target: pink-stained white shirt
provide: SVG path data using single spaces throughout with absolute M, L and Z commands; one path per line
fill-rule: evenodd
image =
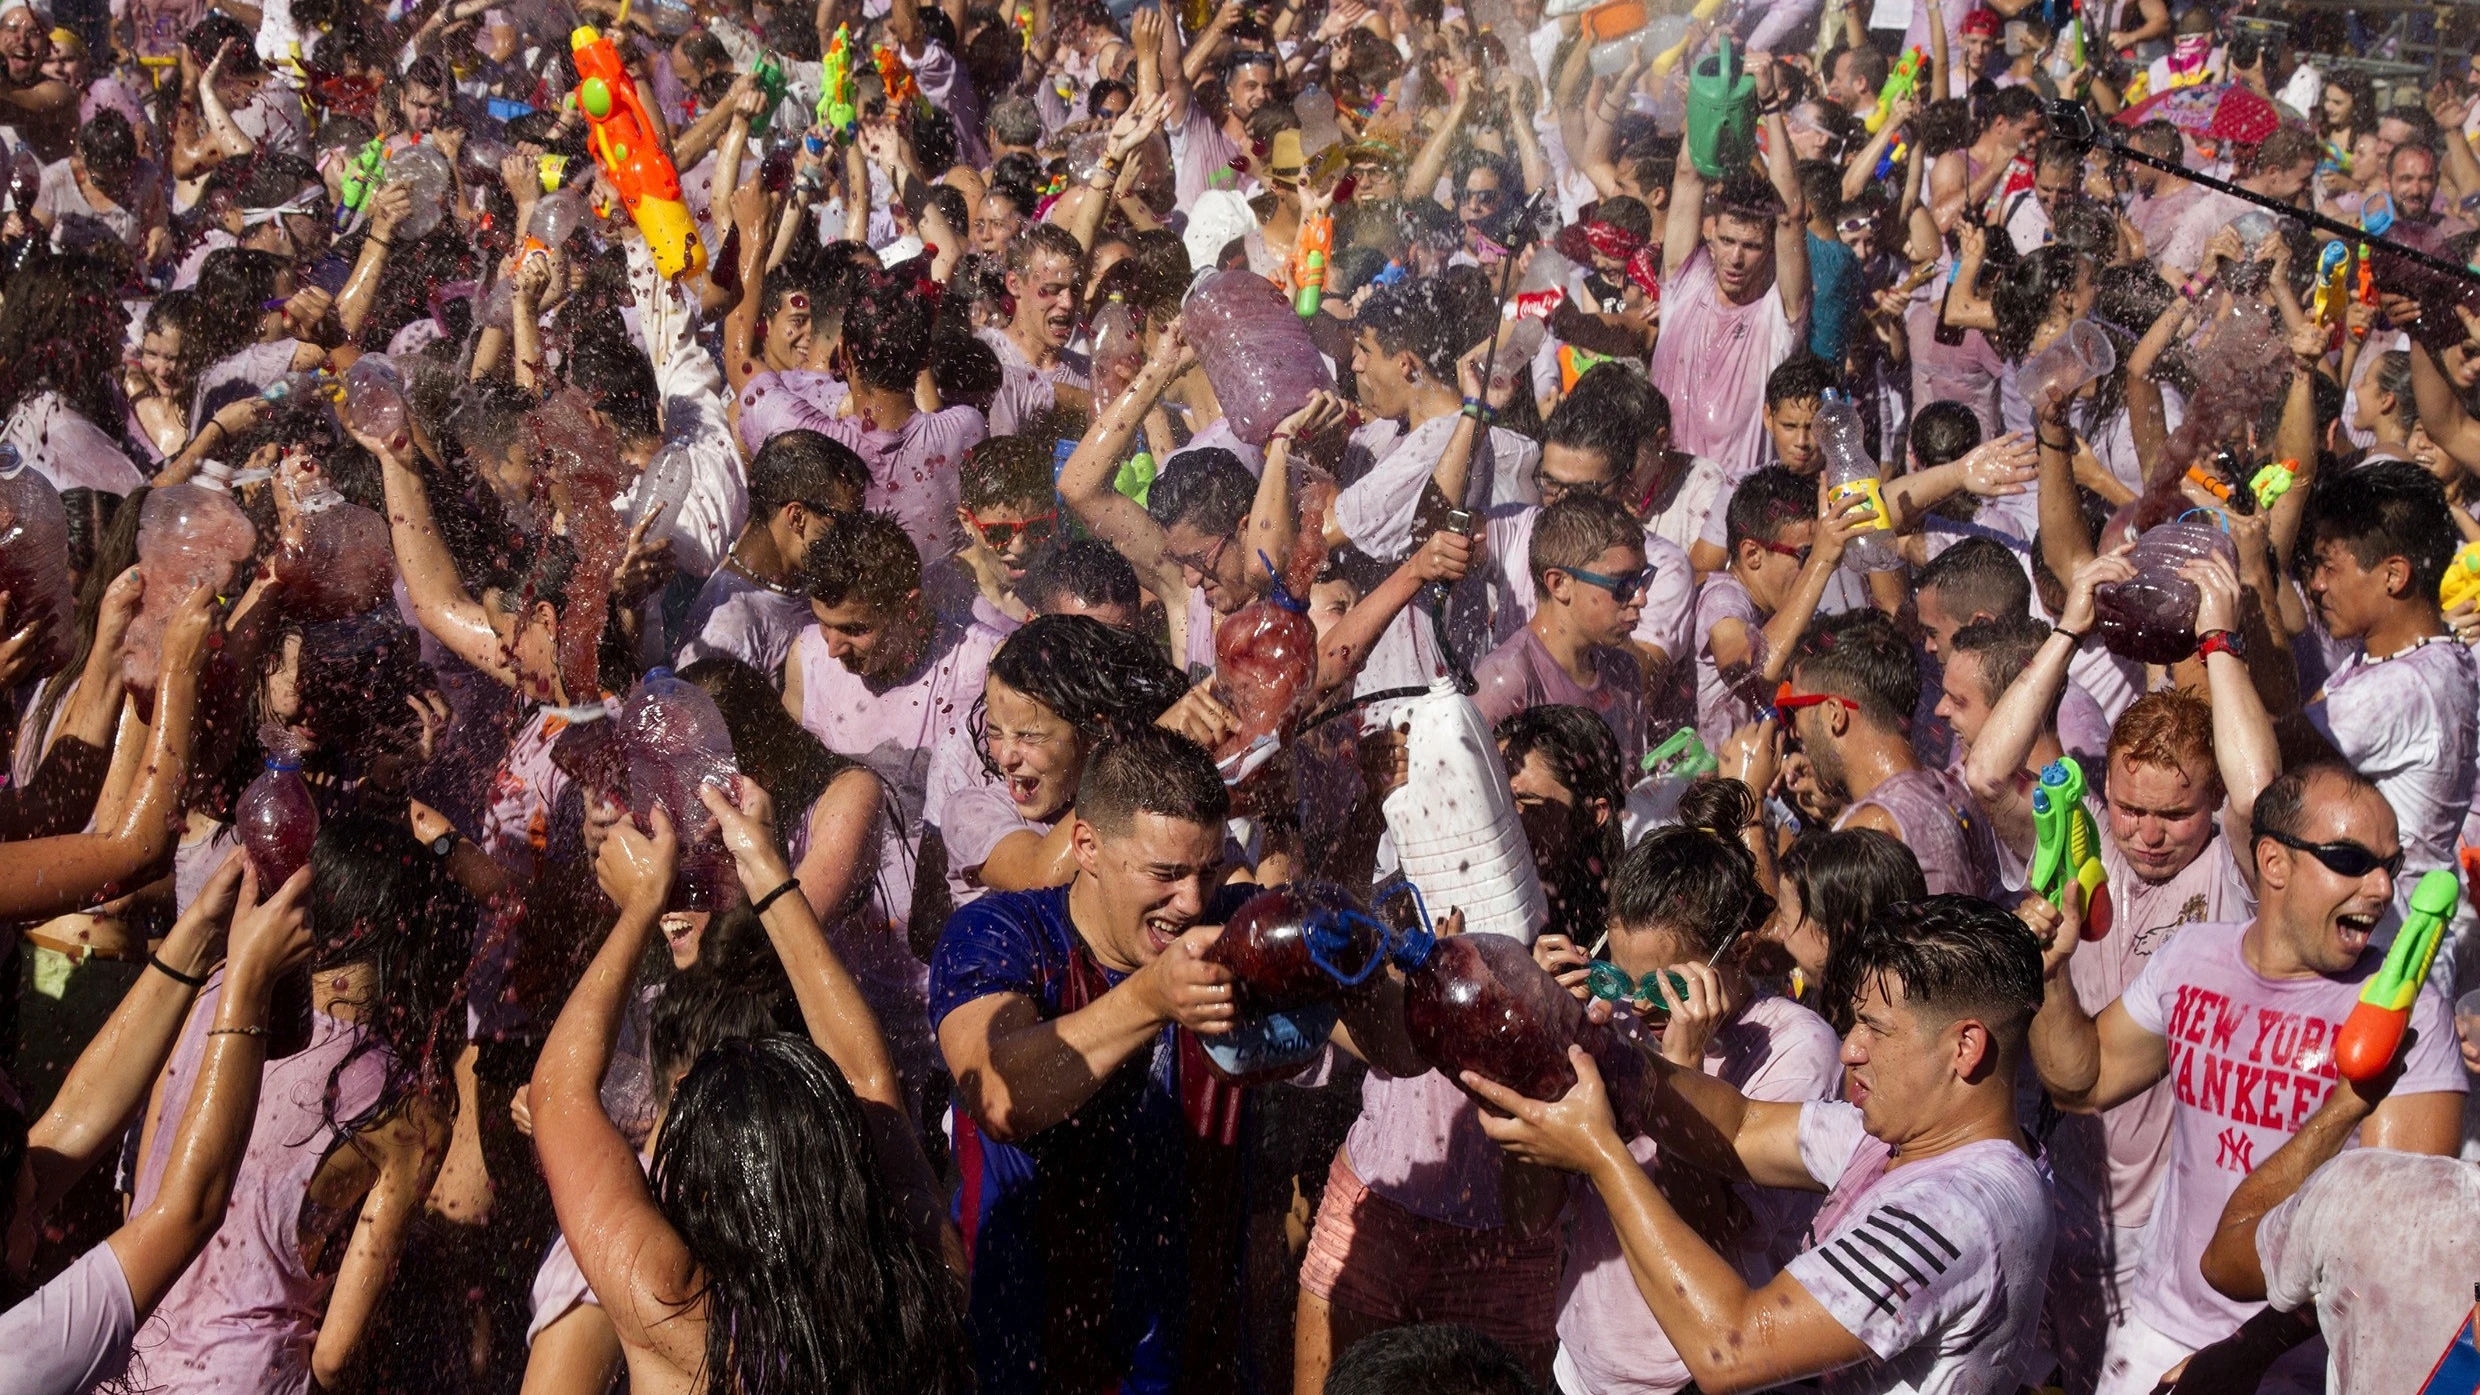
M 988 430 L 992 434 L 1015 434 L 1056 403 L 1056 389 L 1063 386 L 1081 390 L 1090 388 L 1088 362 L 1081 356 L 1064 350 L 1055 364 L 1047 369 L 1034 364 L 1003 329 L 986 327 L 976 331 L 977 337 L 994 351 L 1002 373 L 1001 385 L 991 401 Z
M 2334 1395 L 2382 1395 L 2419 1390 L 2473 1310 L 2470 1290 L 2458 1281 L 2480 1273 L 2480 1166 L 2454 1158 L 2359 1147 L 2324 1164 L 2289 1197 L 2259 1219 L 2256 1244 L 2271 1306 L 2291 1312 L 2313 1302 L 2329 1355 L 2326 1389 Z
M 2255 973 L 2242 955 L 2243 924 L 2188 925 L 2154 954 L 2120 999 L 2135 1026 L 2166 1041 L 2168 1080 L 2174 1093 L 2168 1169 L 2158 1194 L 2131 1302 L 2133 1317 L 2174 1341 L 2196 1349 L 2228 1335 L 2263 1305 L 2229 1300 L 2207 1286 L 2197 1267 L 2231 1192 L 2305 1122 L 2335 1085 L 2334 1041 L 2367 979 L 2381 967 L 2386 952 L 2371 946 L 2349 974 L 2274 981 Z M 2434 987 L 2422 987 L 2413 1007 L 2412 1025 L 2417 1032 L 2392 1096 L 2467 1092 L 2447 1002 Z
M 775 435 L 790 429 L 816 429 L 815 420 L 835 416 L 839 404 L 849 397 L 849 387 L 831 373 L 796 369 L 759 372 L 746 383 L 739 394 L 738 434 L 743 447 L 752 455 Z
M 1662 288 L 1663 326 L 1651 363 L 1651 378 L 1672 404 L 1674 448 L 1713 458 L 1727 468 L 1753 469 L 1766 445 L 1762 414 L 1766 377 L 1806 342 L 1807 317 L 1787 317 L 1777 286 L 1744 305 L 1731 305 L 1721 298 L 1709 253 L 1701 246 L 1676 273 L 1666 278 Z
M 126 1367 L 136 1326 L 134 1304 L 124 1271 L 109 1243 L 98 1243 L 40 1289 L 0 1315 L 0 1348 L 10 1355 L 0 1366 L 0 1395 L 59 1395 L 85 1391 L 117 1377 Z

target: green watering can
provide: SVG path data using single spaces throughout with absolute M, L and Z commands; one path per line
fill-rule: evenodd
M 1755 152 L 1756 93 L 1754 76 L 1745 71 L 1726 33 L 1715 52 L 1697 61 L 1691 69 L 1685 105 L 1687 149 L 1697 170 L 1709 182 L 1746 167 Z

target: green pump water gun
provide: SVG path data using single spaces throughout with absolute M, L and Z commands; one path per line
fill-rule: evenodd
M 2069 880 L 2081 886 L 2085 900 L 2083 938 L 2096 941 L 2107 935 L 2114 917 L 2105 868 L 2099 858 L 2099 832 L 2085 801 L 2088 785 L 2079 764 L 2070 756 L 2045 766 L 2032 796 L 2037 847 L 2030 875 L 2030 889 L 2063 908 Z
M 759 112 L 748 121 L 748 134 L 753 138 L 765 136 L 771 128 L 776 111 L 788 89 L 788 79 L 781 64 L 772 53 L 761 53 L 751 69 L 753 82 L 763 100 Z
M 2410 896 L 2410 909 L 2380 971 L 2366 983 L 2335 1040 L 2335 1062 L 2343 1077 L 2363 1084 L 2383 1074 L 2399 1051 L 2416 999 L 2441 944 L 2444 926 L 2459 902 L 2460 888 L 2454 873 L 2441 869 L 2425 873 Z
M 1640 758 L 1640 769 L 1647 774 L 1658 773 L 1690 779 L 1712 774 L 1718 770 L 1718 760 L 1707 750 L 1694 727 L 1683 727 Z
M 345 228 L 367 205 L 372 195 L 383 181 L 386 139 L 375 137 L 361 148 L 347 165 L 342 176 L 337 216 L 338 230 Z
M 824 57 L 822 67 L 822 92 L 816 109 L 817 123 L 847 138 L 851 136 L 857 123 L 857 101 L 852 68 L 852 44 L 848 26 L 839 25 Z

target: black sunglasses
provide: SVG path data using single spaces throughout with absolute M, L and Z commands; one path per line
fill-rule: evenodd
M 2310 843 L 2276 831 L 2259 829 L 2258 834 L 2288 848 L 2309 854 L 2338 876 L 2357 879 L 2381 868 L 2392 878 L 2399 877 L 2405 862 L 2406 853 L 2400 850 L 2388 857 L 2382 857 L 2356 842 Z

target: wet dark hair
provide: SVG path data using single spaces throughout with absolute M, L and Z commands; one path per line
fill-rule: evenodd
M 1934 468 L 1960 458 L 1982 443 L 1983 431 L 1979 418 L 1968 405 L 1959 401 L 1945 400 L 1924 404 L 1914 416 L 1908 431 L 1910 447 L 1922 469 Z
M 867 465 L 849 447 L 819 432 L 797 428 L 771 435 L 750 459 L 747 480 L 750 520 L 764 522 L 791 503 L 798 502 L 813 510 L 823 512 L 858 508 L 866 495 L 870 478 Z
M 990 436 L 967 449 L 960 476 L 961 503 L 972 511 L 1020 505 L 1037 510 L 1054 499 L 1053 442 L 1029 434 Z
M 1472 331 L 1488 294 L 1485 288 L 1477 299 L 1469 279 L 1445 276 L 1409 279 L 1375 289 L 1356 317 L 1356 324 L 1371 333 L 1380 349 L 1388 354 L 1412 352 L 1428 373 L 1452 384 L 1458 358 L 1482 336 Z
M 108 182 L 116 182 L 133 171 L 138 157 L 135 136 L 124 114 L 108 106 L 100 110 L 77 132 L 76 147 L 90 173 Z
M 884 390 L 910 392 L 922 367 L 929 359 L 937 306 L 921 292 L 910 277 L 897 274 L 865 275 L 856 283 L 844 311 L 840 342 L 855 376 L 869 385 Z
M 1108 837 L 1127 832 L 1139 812 L 1152 813 L 1220 831 L 1230 809 L 1230 796 L 1209 753 L 1185 736 L 1149 725 L 1101 743 L 1087 759 L 1078 793 L 1077 816 Z
M 668 978 L 651 1008 L 648 1042 L 655 1098 L 668 1102 L 674 1077 L 686 1071 L 706 1050 L 723 1041 L 796 1030 L 800 1024 L 789 981 L 779 961 L 735 972 L 705 963 L 705 947 L 726 924 L 749 918 L 745 902 L 715 917 L 701 941 L 700 961 Z
M 2251 834 L 2258 841 L 2276 835 L 2300 837 L 2308 810 L 2308 788 L 2320 777 L 2342 781 L 2353 793 L 2379 790 L 2372 781 L 2338 760 L 2317 760 L 2294 765 L 2281 773 L 2261 791 L 2251 807 Z M 2252 864 L 2255 850 L 2251 847 L 2249 855 Z
M 1472 1328 L 1450 1324 L 1421 1324 L 1388 1329 L 1362 1339 L 1337 1358 L 1325 1384 L 1326 1395 L 1492 1395 L 1534 1395 L 1536 1388 L 1521 1363 L 1502 1345 Z
M 1775 900 L 1757 881 L 1755 859 L 1739 837 L 1739 829 L 1757 817 L 1757 802 L 1744 784 L 1735 780 L 1707 779 L 1692 790 L 1700 806 L 1693 821 L 1652 830 L 1620 856 L 1609 880 L 1609 914 L 1627 927 L 1661 927 L 1683 936 L 1704 955 L 1711 956 L 1739 937 L 1759 930 L 1774 914 Z
M 1817 619 L 1796 648 L 1793 666 L 1804 688 L 1839 695 L 1859 703 L 1862 714 L 1883 727 L 1900 730 L 1907 727 L 1922 690 L 1917 657 L 1911 645 L 1889 617 L 1871 608 Z
M 1992 289 L 1991 298 L 1996 324 L 1986 333 L 1992 346 L 2009 362 L 2020 362 L 2029 350 L 2032 337 L 2050 313 L 2054 300 L 2074 290 L 2080 271 L 2089 264 L 2081 253 L 2065 245 L 2051 244 L 2027 253 Z
M 1021 600 L 1038 612 L 1051 613 L 1069 596 L 1091 605 L 1113 604 L 1136 608 L 1141 602 L 1140 584 L 1131 564 L 1111 545 L 1094 539 L 1079 539 L 1042 549 L 1031 559 L 1018 589 Z
M 1998 619 L 2029 615 L 2031 592 L 2029 579 L 2009 548 L 1989 537 L 1968 536 L 1939 554 L 1917 572 L 1913 582 L 1914 595 L 1933 587 L 1941 593 L 1942 608 L 1949 615 L 1966 620 L 1978 613 Z
M 1603 552 L 1616 547 L 1642 547 L 1643 525 L 1615 499 L 1596 493 L 1570 493 L 1538 513 L 1526 561 L 1527 570 L 1547 600 L 1546 576 L 1552 570 L 1590 569 Z
M 1544 427 L 1543 442 L 1599 456 L 1615 479 L 1624 480 L 1634 468 L 1639 442 L 1657 428 L 1652 420 L 1657 392 L 1642 374 L 1616 362 L 1597 365 L 1579 378 L 1573 390 L 1554 409 Z
M 1088 743 L 1132 736 L 1147 728 L 1186 693 L 1189 683 L 1151 640 L 1081 615 L 1040 615 L 1009 636 L 990 659 L 988 675 L 1038 703 L 1075 728 Z M 996 778 L 999 772 L 988 754 L 985 699 L 976 696 L 969 725 L 984 770 Z
M 1257 483 L 1235 453 L 1223 447 L 1191 447 L 1170 456 L 1149 492 L 1146 511 L 1164 530 L 1184 523 L 1212 537 L 1235 534 L 1253 507 Z
M 448 874 L 447 863 L 415 838 L 403 818 L 351 811 L 321 824 L 310 851 L 311 888 L 305 902 L 312 943 L 310 969 L 317 973 L 356 963 L 373 969 L 368 997 L 353 1004 L 359 1019 L 359 1040 L 331 1075 L 326 1105 L 328 1123 L 344 1132 L 359 1131 L 389 1114 L 410 1096 L 451 1090 L 450 1069 L 466 1038 L 465 979 L 479 917 L 478 905 Z M 387 1076 L 376 1103 L 348 1120 L 336 1117 L 335 1085 L 352 1061 L 371 1051 L 382 1052 Z
M 853 515 L 812 543 L 801 562 L 803 586 L 813 601 L 835 608 L 855 599 L 883 608 L 896 608 L 921 587 L 922 567 L 918 547 L 891 513 L 868 511 Z
M 1839 385 L 1840 376 L 1827 360 L 1804 353 L 1781 363 L 1769 373 L 1765 387 L 1764 404 L 1768 410 L 1774 410 L 1786 403 L 1801 401 L 1821 401 L 1825 394 Z
M 1829 948 L 1893 903 L 1922 900 L 1928 895 L 1925 877 L 1914 853 L 1901 840 L 1876 829 L 1852 828 L 1805 833 L 1784 852 L 1779 869 L 1778 890 L 1818 925 Z M 1824 1014 L 1839 1032 L 1849 1030 L 1849 1000 L 1824 999 Z
M 1774 542 L 1787 525 L 1815 518 L 1817 491 L 1815 481 L 1795 475 L 1785 467 L 1775 465 L 1756 470 L 1737 486 L 1726 509 L 1726 533 L 1728 552 L 1735 558 L 1743 541 Z
M 1996 1058 L 1983 1063 L 1988 1071 L 2019 1047 L 2044 996 L 2041 947 L 2032 929 L 2013 913 L 1974 896 L 1947 894 L 1894 903 L 1831 941 L 1823 988 L 1825 1001 L 1854 1008 L 1870 987 L 1883 985 L 1891 998 L 1895 980 L 1900 982 L 1903 1005 L 1926 1019 L 1950 1021 L 1968 1016 L 1983 1022 L 1996 1046 Z
M 1588 944 L 1601 931 L 1607 916 L 1607 880 L 1622 851 L 1620 819 L 1626 803 L 1626 783 L 1620 748 L 1608 724 L 1595 712 L 1571 705 L 1541 704 L 1512 714 L 1498 724 L 1493 734 L 1502 748 L 1502 765 L 1512 778 L 1533 755 L 1539 755 L 1573 796 L 1572 828 L 1579 837 L 1572 856 L 1562 865 L 1544 870 L 1553 930 Z M 1590 804 L 1604 802 L 1608 815 L 1597 824 L 1591 822 Z
M 116 387 L 123 336 L 120 304 L 113 290 L 118 278 L 104 264 L 81 257 L 41 254 L 8 276 L 6 300 L 0 300 L 0 420 L 14 413 L 25 401 L 45 391 L 56 392 L 94 426 L 116 441 L 123 437 L 124 410 Z M 248 326 L 253 333 L 258 323 L 254 302 Z
M 1985 701 L 1994 705 L 2030 665 L 2052 632 L 2051 626 L 2024 613 L 1967 624 L 1956 631 L 1950 645 L 1955 654 L 1969 653 L 1978 655 Z M 2053 698 L 2049 719 L 2054 720 L 2055 702 Z
M 2294 554 L 2294 566 L 2303 573 L 2314 568 L 2317 551 L 2330 542 L 2348 552 L 2362 568 L 2373 568 L 2392 557 L 2404 558 L 2412 571 L 2406 594 L 2434 605 L 2449 562 L 2460 544 L 2443 485 L 2424 467 L 2408 461 L 2388 460 L 2319 475 L 2310 496 L 2301 544 Z
M 710 1395 L 836 1390 L 861 1395 L 944 1395 L 971 1390 L 970 1351 L 959 1288 L 905 1227 L 873 1151 L 862 1105 L 834 1062 L 802 1036 L 775 1033 L 720 1041 L 700 1055 L 676 1090 L 653 1156 L 653 1198 L 697 1265 L 707 1324 L 705 1359 L 697 1380 Z
M 632 336 L 592 333 L 575 336 L 563 365 L 565 379 L 589 398 L 596 409 L 625 437 L 640 439 L 662 435 L 658 409 L 660 393 L 650 360 Z

